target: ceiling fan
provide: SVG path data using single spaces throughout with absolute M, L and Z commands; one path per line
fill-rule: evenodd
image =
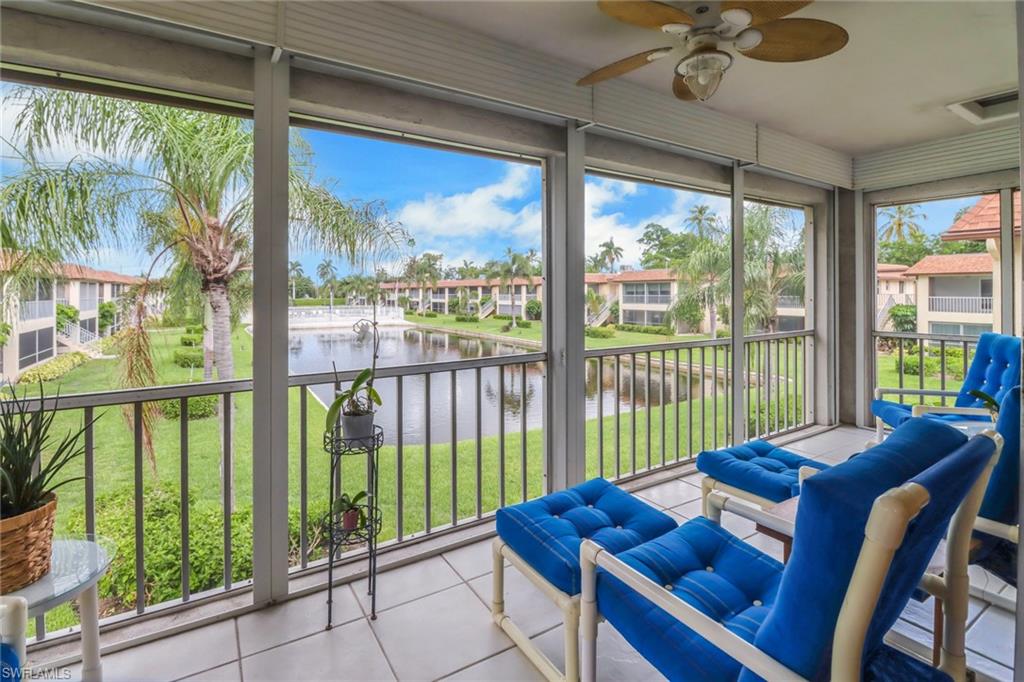
M 588 86 L 625 74 L 655 61 L 671 57 L 678 58 L 672 89 L 678 99 L 706 101 L 717 91 L 726 70 L 733 64 L 733 52 L 758 60 L 773 62 L 796 62 L 816 59 L 836 52 L 848 43 L 848 32 L 836 24 L 816 19 L 784 17 L 808 5 L 811 1 L 731 0 L 669 4 L 652 0 L 599 0 L 597 4 L 604 13 L 625 23 L 661 31 L 675 39 L 675 45 L 651 49 L 614 62 L 596 70 L 580 79 L 576 85 Z

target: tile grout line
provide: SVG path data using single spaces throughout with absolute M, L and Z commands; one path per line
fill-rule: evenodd
M 244 682 L 244 678 L 240 642 L 240 635 L 238 621 L 237 617 L 233 619 L 236 639 L 236 650 L 238 655 L 237 662 L 240 682 Z

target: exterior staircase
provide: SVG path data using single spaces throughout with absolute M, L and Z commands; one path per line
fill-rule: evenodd
M 588 310 L 587 319 L 587 326 L 595 327 L 603 325 L 608 319 L 611 313 L 612 307 L 618 299 L 615 298 L 611 298 L 605 301 L 600 310 L 592 314 Z
M 494 313 L 496 305 L 495 299 L 492 299 L 485 304 L 480 306 L 478 318 L 483 319 L 489 316 Z
M 61 344 L 74 351 L 81 352 L 94 359 L 104 357 L 99 345 L 100 338 L 98 334 L 83 328 L 75 322 L 65 322 L 63 326 L 57 328 L 57 339 Z

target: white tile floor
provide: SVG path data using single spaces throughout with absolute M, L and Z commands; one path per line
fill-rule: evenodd
M 378 619 L 369 621 L 364 581 L 335 588 L 335 628 L 325 632 L 325 593 L 319 593 L 103 657 L 106 680 L 439 680 L 541 680 L 540 675 L 489 618 L 491 562 L 488 539 L 381 574 L 378 584 Z M 982 679 L 1012 679 L 1012 614 L 975 600 L 970 611 L 969 662 Z M 509 613 L 557 664 L 562 663 L 560 612 L 515 570 L 506 572 L 506 603 Z M 609 627 L 601 627 L 599 677 L 609 680 L 653 680 L 662 678 Z M 700 514 L 700 474 L 692 474 L 635 492 L 683 521 Z M 843 427 L 792 443 L 786 447 L 824 461 L 837 462 L 862 449 L 871 432 Z M 910 605 L 894 629 L 900 643 L 923 654 L 931 646 L 931 602 Z M 754 532 L 754 524 L 727 514 L 723 522 L 731 531 L 781 559 L 780 543 Z M 993 580 L 977 572 L 975 580 Z

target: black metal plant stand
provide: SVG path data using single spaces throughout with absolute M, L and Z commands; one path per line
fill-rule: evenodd
M 327 629 L 332 628 L 333 582 L 333 567 L 340 551 L 348 547 L 365 545 L 368 553 L 368 594 L 371 599 L 371 620 L 376 618 L 377 539 L 381 526 L 381 513 L 378 504 L 378 468 L 377 456 L 384 439 L 383 429 L 375 424 L 372 436 L 364 438 L 345 438 L 337 427 L 324 435 L 324 449 L 331 456 L 329 506 L 324 525 L 328 534 L 328 604 Z M 341 494 L 341 470 L 344 457 L 366 455 L 366 474 L 367 494 L 364 504 L 358 505 L 365 517 L 365 523 L 354 529 L 343 528 L 343 515 L 334 511 L 334 503 Z

